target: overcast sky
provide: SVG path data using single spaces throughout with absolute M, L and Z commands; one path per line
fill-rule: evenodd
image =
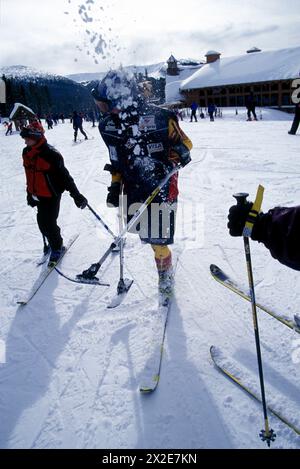
M 65 75 L 70 73 L 104 71 L 113 66 L 134 64 L 141 65 L 165 61 L 171 52 L 178 58 L 188 58 L 203 59 L 208 49 L 216 49 L 226 56 L 242 53 L 250 47 L 257 46 L 263 49 L 273 49 L 300 45 L 300 0 L 212 0 L 41 0 L 0 0 L 0 67 L 19 64 Z

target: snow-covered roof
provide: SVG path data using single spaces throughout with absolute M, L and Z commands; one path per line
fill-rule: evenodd
M 35 115 L 34 111 L 30 108 L 20 103 L 16 103 L 15 102 L 14 107 L 9 117 L 11 119 L 13 119 L 16 113 L 21 109 L 22 109 L 27 112 L 32 114 Z
M 251 48 L 247 50 L 247 53 L 261 52 L 261 49 L 258 48 L 254 46 L 254 47 Z
M 167 63 L 176 63 L 177 61 L 173 55 L 171 55 L 168 60 Z
M 180 89 L 183 90 L 235 84 L 250 83 L 279 80 L 296 78 L 300 76 L 300 47 L 277 50 L 263 51 L 264 52 L 245 54 L 233 57 L 223 58 L 210 64 L 206 64 L 183 82 Z

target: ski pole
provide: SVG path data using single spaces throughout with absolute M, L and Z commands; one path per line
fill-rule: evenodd
M 265 394 L 265 390 L 263 370 L 258 322 L 256 306 L 255 291 L 252 267 L 252 265 L 249 239 L 251 236 L 254 224 L 261 207 L 263 198 L 264 188 L 260 185 L 258 188 L 255 201 L 249 213 L 243 233 L 243 238 L 247 269 L 252 309 L 253 322 L 255 337 L 257 356 L 261 393 L 264 418 L 265 429 L 261 431 L 259 435 L 262 440 L 267 442 L 268 447 L 270 447 L 271 442 L 275 441 L 276 435 L 273 429 L 270 429 L 269 425 L 267 407 Z M 249 194 L 245 193 L 239 193 L 234 195 L 234 196 L 237 201 L 237 205 L 244 205 Z
M 112 232 L 108 226 L 97 213 L 88 203 L 87 206 L 88 208 L 91 212 L 102 225 L 111 236 L 115 239 L 117 238 L 113 232 Z
M 133 282 L 134 281 L 127 278 L 124 279 L 124 253 L 125 239 L 123 236 L 122 239 L 119 246 L 120 246 L 119 254 L 120 258 L 120 276 L 117 288 L 117 294 L 120 295 L 123 293 L 128 292 Z M 123 230 L 124 220 L 124 192 L 123 194 L 124 187 L 122 183 L 121 187 L 119 203 L 119 215 L 118 213 L 119 221 L 119 233 L 121 234 Z
M 87 134 L 89 138 L 93 140 L 94 138 L 95 140 L 95 136 L 91 135 L 87 130 L 84 130 L 86 134 Z
M 86 270 L 81 274 L 77 275 L 77 279 L 93 279 L 98 272 L 102 265 L 114 249 L 119 245 L 123 238 L 137 222 L 141 217 L 147 208 L 159 193 L 171 177 L 178 172 L 182 167 L 181 163 L 174 167 L 165 177 L 153 191 L 146 200 L 141 206 L 135 213 L 132 218 L 127 224 L 119 235 L 103 255 L 97 263 L 93 264 Z
M 123 282 L 124 284 L 124 239 L 123 237 L 120 243 L 120 278 L 119 285 L 120 287 Z M 124 214 L 123 205 L 123 183 L 121 186 L 120 196 L 121 195 L 119 202 L 120 202 L 119 207 L 119 234 L 123 233 L 122 232 L 123 226 L 123 218 Z

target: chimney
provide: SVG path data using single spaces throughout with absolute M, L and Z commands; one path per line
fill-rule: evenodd
M 216 51 L 210 50 L 210 52 L 209 50 L 205 56 L 207 60 L 207 64 L 209 64 L 215 62 L 220 59 L 221 53 L 220 53 Z

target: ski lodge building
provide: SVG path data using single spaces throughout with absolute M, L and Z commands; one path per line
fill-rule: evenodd
M 263 51 L 255 47 L 241 55 L 221 58 L 221 53 L 214 51 L 209 51 L 206 55 L 206 63 L 202 63 L 197 70 L 183 70 L 179 67 L 175 58 L 171 56 L 168 62 L 166 85 L 166 104 L 176 103 L 189 106 L 194 100 L 200 107 L 206 107 L 211 102 L 220 107 L 230 107 L 244 106 L 246 96 L 253 91 L 258 106 L 268 106 L 280 108 L 292 106 L 291 97 L 293 91 L 292 84 L 293 80 L 300 77 L 300 47 L 277 50 Z

